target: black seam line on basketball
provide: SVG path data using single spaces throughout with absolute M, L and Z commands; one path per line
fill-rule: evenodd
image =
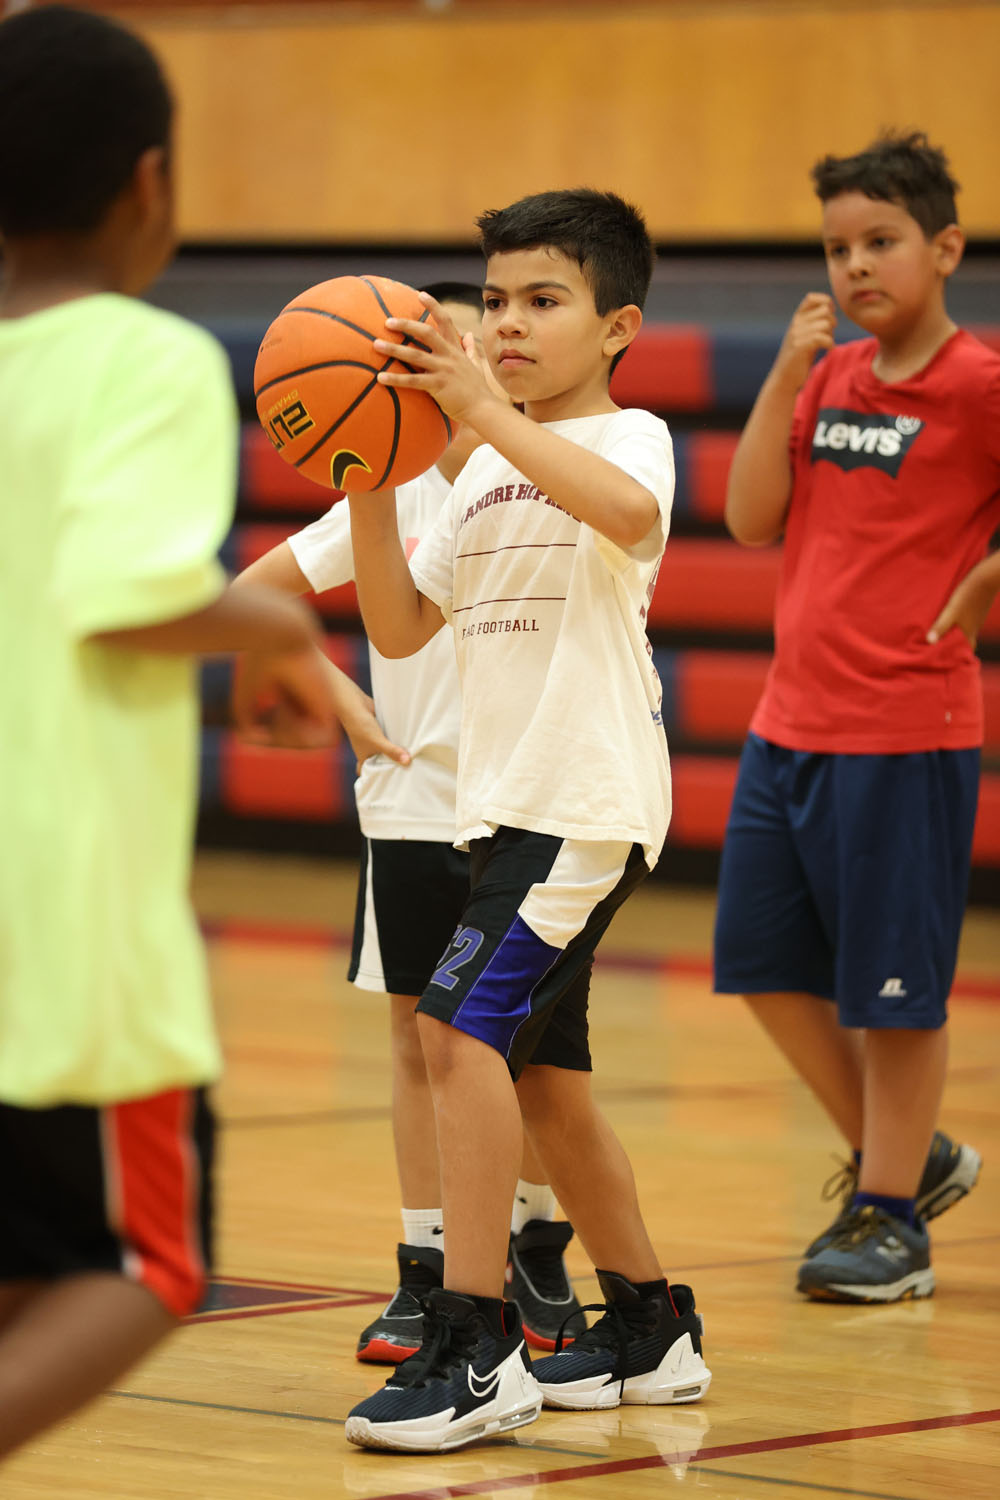
M 368 277 L 360 276 L 360 281 L 369 289 L 376 301 L 381 311 L 385 314 L 386 318 L 393 316 L 391 311 L 383 299 L 377 287 Z M 423 323 L 430 317 L 430 310 L 425 307 L 416 321 Z
M 367 385 L 331 427 L 324 432 L 307 452 L 294 461 L 293 467 L 298 469 L 311 458 L 378 385 L 377 376 L 395 362 L 395 356 L 389 356 Z M 390 392 L 397 408 L 397 431 L 394 436 L 394 453 L 398 438 L 398 399 L 389 387 Z M 369 365 L 357 365 L 353 367 L 371 370 Z M 287 375 L 280 378 L 284 381 L 292 377 Z M 346 360 L 345 364 L 351 365 L 354 363 Z M 383 482 L 388 469 L 382 477 Z M 379 488 L 380 484 L 372 487 Z
M 377 385 L 377 376 L 373 376 L 352 403 L 338 418 L 318 439 L 308 451 L 295 460 L 293 467 L 298 469 L 312 457 L 327 441 L 333 434 L 353 413 Z
M 359 278 L 368 288 L 387 318 L 393 315 L 382 298 L 377 288 L 369 278 L 363 276 Z M 447 440 L 450 444 L 454 434 L 450 419 L 440 406 L 435 402 L 442 419 L 445 429 Z M 426 323 L 430 316 L 430 309 L 425 307 L 416 321 Z M 420 347 L 424 347 L 409 335 L 405 335 L 402 340 L 403 345 L 411 344 Z M 381 482 L 373 488 L 381 488 Z
M 565 602 L 566 596 L 515 596 L 508 598 L 497 598 L 478 601 L 474 604 L 453 610 L 453 615 L 493 604 L 551 602 Z
M 325 309 L 297 305 L 284 311 L 293 313 L 302 312 L 319 316 L 335 322 L 371 340 L 380 336 L 340 315 Z
M 372 294 L 381 310 L 387 318 L 391 315 L 389 309 L 377 288 L 368 277 L 362 276 L 358 279 L 366 286 Z
M 387 462 L 382 474 L 372 488 L 376 490 L 382 489 L 392 469 L 398 449 L 402 419 L 401 405 L 397 392 L 391 387 L 386 387 L 393 403 L 395 414 L 393 429 L 393 438 Z
M 309 373 L 325 369 L 340 368 L 351 368 L 363 370 L 374 375 L 378 373 L 372 365 L 356 360 L 329 360 L 286 372 L 272 380 L 266 382 L 259 388 L 254 391 L 255 402 L 265 392 L 275 386 Z

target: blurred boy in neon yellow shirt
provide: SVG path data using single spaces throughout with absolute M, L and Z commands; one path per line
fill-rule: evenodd
M 50 6 L 0 22 L 0 217 L 6 276 L 0 296 L 0 409 L 3 413 L 0 608 L 5 664 L 0 709 L 0 1172 L 5 1212 L 0 1248 L 0 1456 L 99 1392 L 198 1304 L 205 1284 L 211 1207 L 212 1118 L 204 1090 L 220 1069 L 202 951 L 187 895 L 196 785 L 197 715 L 193 653 L 248 648 L 269 652 L 266 674 L 287 718 L 318 743 L 332 729 L 332 703 L 310 615 L 266 588 L 229 593 L 215 556 L 233 509 L 237 414 L 223 352 L 204 332 L 133 300 L 160 272 L 173 248 L 173 200 L 169 161 L 171 98 L 155 59 L 133 34 L 91 13 Z

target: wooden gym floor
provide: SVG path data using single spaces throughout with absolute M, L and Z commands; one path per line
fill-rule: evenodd
M 616 919 L 598 964 L 592 1008 L 597 1094 L 631 1154 L 648 1220 L 670 1276 L 693 1284 L 706 1324 L 706 1356 L 715 1380 L 699 1405 L 543 1416 L 509 1439 L 430 1458 L 359 1451 L 346 1445 L 341 1425 L 350 1406 L 381 1384 L 386 1372 L 354 1361 L 355 1336 L 392 1290 L 399 1225 L 389 1123 L 386 1013 L 377 996 L 355 991 L 343 978 L 353 902 L 353 866 L 203 854 L 195 890 L 207 927 L 229 1071 L 217 1097 L 223 1125 L 216 1309 L 192 1321 L 113 1393 L 9 1463 L 2 1480 L 3 1500 L 179 1500 L 387 1500 L 510 1495 L 516 1500 L 634 1500 L 680 1494 L 723 1500 L 817 1500 L 842 1495 L 867 1500 L 986 1500 L 1000 1494 L 1000 912 L 969 913 L 952 1013 L 952 1066 L 941 1125 L 980 1149 L 986 1164 L 975 1194 L 932 1225 L 938 1289 L 933 1300 L 876 1308 L 805 1303 L 793 1290 L 798 1251 L 832 1215 L 819 1194 L 838 1144 L 821 1113 L 735 999 L 712 997 L 709 985 L 710 895 L 649 884 Z M 575 1242 L 568 1257 L 582 1301 L 593 1300 L 597 1285 Z

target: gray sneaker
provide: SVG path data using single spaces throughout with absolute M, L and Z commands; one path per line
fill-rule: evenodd
M 936 1281 L 930 1263 L 929 1235 L 920 1220 L 913 1227 L 872 1205 L 866 1205 L 848 1213 L 829 1244 L 799 1266 L 797 1290 L 814 1299 L 854 1303 L 886 1303 L 932 1295 Z
M 941 1214 L 969 1193 L 977 1181 L 981 1166 L 981 1156 L 972 1146 L 955 1143 L 941 1131 L 936 1131 L 918 1189 L 915 1208 L 918 1219 L 929 1220 Z M 832 1224 L 808 1246 L 804 1253 L 806 1259 L 813 1257 L 830 1244 L 849 1217 L 858 1182 L 858 1170 L 853 1162 L 845 1161 L 824 1185 L 822 1195 L 825 1202 L 840 1197 L 842 1206 Z

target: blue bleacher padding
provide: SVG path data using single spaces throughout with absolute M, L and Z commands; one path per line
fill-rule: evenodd
M 223 730 L 203 728 L 201 735 L 200 756 L 199 800 L 200 808 L 205 811 L 216 811 L 222 808 L 222 792 L 221 769 Z
M 689 516 L 693 510 L 692 481 L 690 459 L 690 434 L 682 432 L 672 434 L 675 469 L 675 488 L 673 508 L 676 516 Z
M 715 404 L 725 409 L 750 408 L 777 354 L 783 331 L 768 328 L 755 330 L 737 329 L 716 331 L 710 339 Z

